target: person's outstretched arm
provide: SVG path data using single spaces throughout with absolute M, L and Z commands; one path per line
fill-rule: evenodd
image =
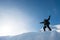
M 50 20 L 50 16 L 49 15 L 48 20 Z
M 43 23 L 45 22 L 41 22 L 39 23 Z

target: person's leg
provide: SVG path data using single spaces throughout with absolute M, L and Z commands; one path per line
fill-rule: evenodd
M 48 28 L 51 32 L 51 27 L 50 29 L 49 25 L 47 25 Z
M 44 24 L 43 30 L 44 28 L 44 32 L 46 27 Z

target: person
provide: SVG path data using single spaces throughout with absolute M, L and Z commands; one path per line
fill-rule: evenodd
M 43 30 L 44 28 L 44 32 L 47 27 L 51 32 L 51 28 L 49 26 L 50 24 L 49 19 L 50 21 L 50 17 L 49 15 L 48 19 L 44 19 L 44 21 L 39 23 L 43 23 L 44 25 Z

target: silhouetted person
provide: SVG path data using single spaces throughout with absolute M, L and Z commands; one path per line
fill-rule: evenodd
M 48 28 L 51 32 L 51 28 L 49 27 L 50 21 L 49 23 L 50 17 L 49 15 L 48 19 L 44 19 L 44 21 L 39 23 L 43 23 L 44 25 L 43 29 L 44 29 L 45 32 L 45 28 L 48 27 Z

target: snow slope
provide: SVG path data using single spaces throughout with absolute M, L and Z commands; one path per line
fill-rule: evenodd
M 57 31 L 53 31 L 49 32 L 51 31 L 48 31 L 44 32 L 35 32 L 23 33 L 25 34 L 18 35 L 11 37 L 0 37 L 0 40 L 3 40 L 1 39 L 6 40 L 60 40 L 60 33 L 56 32 Z
M 52 32 L 33 32 L 27 33 L 20 35 L 16 35 L 18 36 L 13 37 L 13 40 L 59 40 L 60 38 L 60 33 L 59 33 L 55 31 L 50 31 Z

